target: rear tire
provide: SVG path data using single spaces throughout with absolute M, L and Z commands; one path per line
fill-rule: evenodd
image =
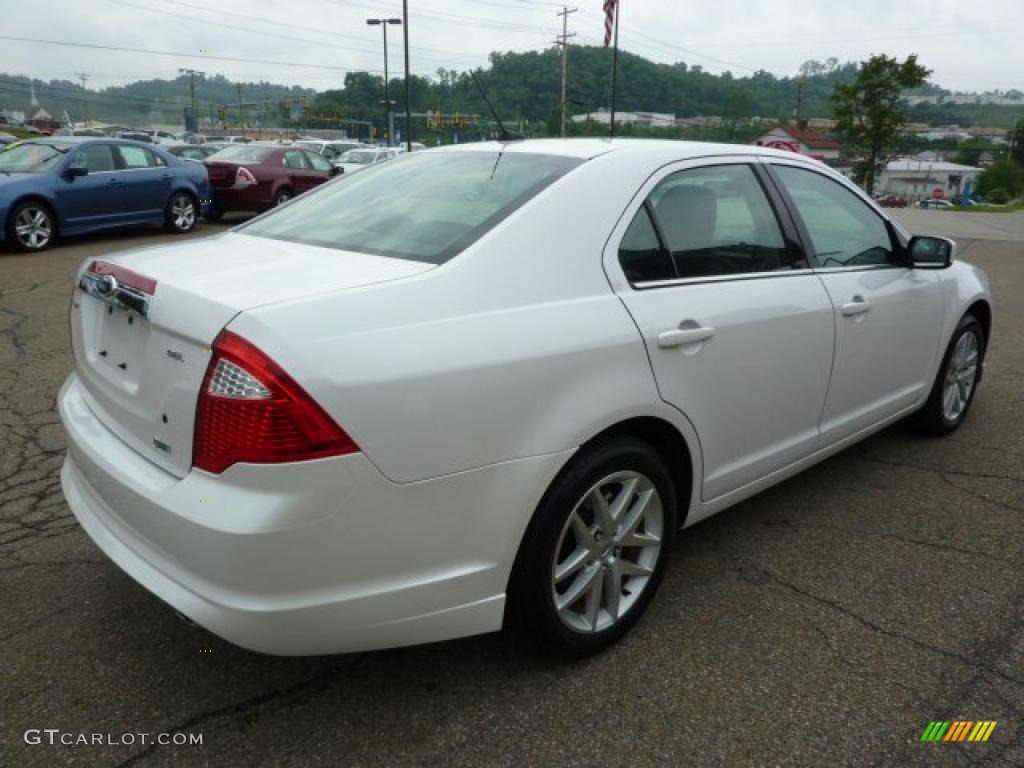
M 192 195 L 186 192 L 177 192 L 172 195 L 166 207 L 165 222 L 168 230 L 177 234 L 184 234 L 193 230 L 197 226 L 199 215 L 199 209 L 195 199 Z
M 584 656 L 604 649 L 626 634 L 644 612 L 657 589 L 665 570 L 676 529 L 677 505 L 673 481 L 663 458 L 648 443 L 625 435 L 601 442 L 581 452 L 552 484 L 538 508 L 521 545 L 508 589 L 507 625 L 520 639 L 536 650 L 565 657 Z
M 45 204 L 35 201 L 27 201 L 15 207 L 9 218 L 7 225 L 7 238 L 14 248 L 23 252 L 40 252 L 48 248 L 57 239 L 57 229 L 56 220 L 51 210 Z
M 965 419 L 975 396 L 981 376 L 986 346 L 984 330 L 979 321 L 969 313 L 963 317 L 953 334 L 944 356 L 928 400 L 923 408 L 913 418 L 914 426 L 923 433 L 934 436 L 945 436 L 959 428 Z

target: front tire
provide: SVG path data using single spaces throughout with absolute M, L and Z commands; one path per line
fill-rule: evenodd
M 16 249 L 25 252 L 41 252 L 50 246 L 56 238 L 56 222 L 53 214 L 48 207 L 41 203 L 29 201 L 16 206 L 8 221 L 7 234 L 8 239 Z
M 582 656 L 602 650 L 622 637 L 643 614 L 662 578 L 676 530 L 677 510 L 674 486 L 663 458 L 647 443 L 631 437 L 617 437 L 585 449 L 555 481 L 541 503 L 520 547 L 509 588 L 507 619 L 510 629 L 538 650 L 563 656 Z
M 291 189 L 282 189 L 275 195 L 273 207 L 278 207 L 288 202 L 293 196 Z
M 935 436 L 945 436 L 959 428 L 965 419 L 973 401 L 981 375 L 986 345 L 984 329 L 973 315 L 967 314 L 959 323 L 948 346 L 928 400 L 922 410 L 915 415 L 915 424 L 924 433 Z
M 167 229 L 177 234 L 184 234 L 193 230 L 197 226 L 199 215 L 199 210 L 195 200 L 189 193 L 183 192 L 173 194 L 167 205 L 166 214 L 166 225 Z

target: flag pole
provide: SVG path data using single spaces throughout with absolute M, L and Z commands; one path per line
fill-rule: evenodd
M 617 0 L 614 7 L 615 11 L 614 28 L 614 41 L 612 71 L 611 104 L 610 105 L 610 138 L 614 138 L 615 134 L 616 101 L 617 91 L 617 71 L 618 49 L 619 23 L 619 18 L 621 10 L 621 0 Z

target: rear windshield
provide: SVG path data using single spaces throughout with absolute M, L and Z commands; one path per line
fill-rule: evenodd
M 469 151 L 463 152 L 416 153 L 337 180 L 279 210 L 242 226 L 239 230 L 245 234 L 440 264 L 455 256 L 538 193 L 582 162 L 578 159 L 546 155 Z
M 207 159 L 214 160 L 225 160 L 233 162 L 261 162 L 266 159 L 269 154 L 275 150 L 275 147 L 270 147 L 252 146 L 241 144 L 227 146 L 211 155 Z

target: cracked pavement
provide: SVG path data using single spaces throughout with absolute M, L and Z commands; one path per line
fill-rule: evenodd
M 58 481 L 64 443 L 53 400 L 70 367 L 66 315 L 70 281 L 82 257 L 153 243 L 165 236 L 144 233 L 80 240 L 35 257 L 0 253 L 0 764 L 14 766 L 506 766 L 1020 766 L 1024 759 L 1024 344 L 1024 218 L 986 220 L 935 212 L 906 212 L 915 231 L 960 235 L 964 257 L 988 269 L 996 297 L 996 330 L 985 380 L 965 427 L 947 440 L 920 439 L 899 425 L 684 533 L 656 601 L 632 634 L 608 653 L 571 665 L 525 656 L 500 635 L 356 656 L 287 659 L 250 654 L 184 622 L 105 559 L 78 526 L 64 503 Z M 28 728 L 56 728 L 72 733 L 201 732 L 203 746 L 28 746 L 21 737 Z M 920 744 L 926 724 L 935 719 L 998 720 L 986 744 Z M 213 235 L 224 227 L 206 224 L 194 237 Z

